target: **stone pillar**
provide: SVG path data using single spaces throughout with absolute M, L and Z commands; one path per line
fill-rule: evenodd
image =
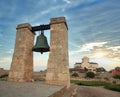
M 17 26 L 17 31 L 16 40 L 14 52 L 12 61 L 11 65 L 11 69 L 10 70 L 8 79 L 9 81 L 24 82 L 29 81 L 33 81 L 33 55 L 32 48 L 34 44 L 34 33 L 31 32 L 31 28 L 32 29 L 30 24 L 24 23 L 26 24 L 21 24 Z
M 50 45 L 50 51 L 47 67 L 46 82 L 47 84 L 58 85 L 63 85 L 69 87 L 70 85 L 70 81 L 69 68 L 68 51 L 68 30 L 66 22 L 65 17 L 60 17 L 58 18 L 51 18 L 50 27 L 51 34 L 50 38 L 51 36 Z

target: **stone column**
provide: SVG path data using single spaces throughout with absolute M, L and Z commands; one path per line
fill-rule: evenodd
M 24 82 L 29 81 L 33 81 L 33 55 L 32 48 L 34 44 L 34 33 L 31 32 L 31 25 L 26 23 L 25 24 L 21 24 L 17 26 L 17 31 L 16 40 L 14 52 L 12 61 L 11 65 L 11 69 L 10 70 L 8 79 L 9 81 Z
M 47 67 L 46 82 L 47 84 L 58 85 L 63 85 L 69 87 L 70 85 L 70 81 L 69 68 L 68 51 L 68 31 L 67 24 L 65 18 L 66 17 L 61 17 L 57 18 L 51 18 L 50 27 L 51 34 L 50 38 L 51 36 L 50 45 L 50 51 Z

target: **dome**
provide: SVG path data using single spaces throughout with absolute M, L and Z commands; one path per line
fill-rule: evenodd
M 82 58 L 83 62 L 89 62 L 89 58 L 86 56 L 85 56 Z
M 86 56 L 84 56 L 83 59 L 90 59 Z

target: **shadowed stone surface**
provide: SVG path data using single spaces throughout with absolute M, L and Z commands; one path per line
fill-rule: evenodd
M 50 52 L 47 66 L 46 83 L 48 84 L 59 85 L 63 85 L 69 87 L 70 85 L 69 67 L 68 52 L 68 31 L 66 23 L 65 17 L 61 17 L 57 18 L 51 18 L 50 27 L 51 33 L 50 48 Z

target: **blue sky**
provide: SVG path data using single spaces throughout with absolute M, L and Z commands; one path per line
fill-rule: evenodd
M 47 24 L 50 22 L 50 18 L 63 16 L 66 17 L 67 22 L 69 30 L 68 29 L 69 37 L 69 64 L 71 68 L 73 67 L 76 62 L 81 62 L 81 58 L 85 56 L 89 57 L 91 62 L 97 62 L 101 68 L 101 66 L 108 70 L 112 69 L 117 66 L 120 66 L 120 0 L 23 0 L 0 0 L 0 68 L 1 68 L 9 69 L 12 60 L 12 56 L 14 51 L 14 47 L 16 35 L 16 27 L 18 24 L 25 23 L 29 23 L 33 26 L 37 26 L 41 24 Z M 38 53 L 34 53 L 34 70 L 38 70 L 47 68 L 46 67 L 47 62 L 49 54 L 49 53 L 40 54 Z M 48 40 L 49 42 L 50 40 L 50 35 L 49 31 L 45 31 L 45 35 L 47 36 Z

